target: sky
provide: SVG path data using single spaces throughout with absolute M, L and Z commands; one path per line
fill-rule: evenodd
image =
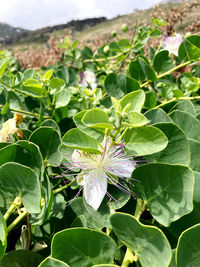
M 10 24 L 11 26 L 24 28 L 25 29 L 33 30 L 48 26 L 51 26 L 59 24 L 66 23 L 74 19 L 80 19 L 104 16 L 108 18 L 112 18 L 116 16 L 125 14 L 132 13 L 135 8 L 140 9 L 145 9 L 150 7 L 160 2 L 160 0 L 0 0 L 0 22 Z

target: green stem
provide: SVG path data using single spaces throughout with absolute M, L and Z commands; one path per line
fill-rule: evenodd
M 122 139 L 128 129 L 127 127 L 123 132 L 120 137 L 116 143 L 116 144 L 120 144 L 119 143 Z
M 188 61 L 186 62 L 181 64 L 175 67 L 164 73 L 157 76 L 157 79 L 159 79 L 165 76 L 170 74 L 175 71 L 192 63 L 192 61 Z M 151 82 L 153 81 L 148 81 L 140 85 L 141 88 L 146 86 L 147 85 Z
M 10 111 L 21 114 L 35 117 L 39 117 L 40 115 L 36 113 L 29 112 L 27 111 L 21 110 L 10 108 Z M 52 117 L 48 116 L 44 116 L 44 118 L 48 118 L 47 119 Z M 0 105 L 0 108 L 3 108 L 3 105 Z
M 137 203 L 135 211 L 134 217 L 139 221 L 141 215 L 144 210 L 145 210 L 146 204 L 145 202 L 138 198 L 137 199 Z
M 8 233 L 23 219 L 28 213 L 28 211 L 26 210 L 20 214 L 7 228 Z
M 174 101 L 185 100 L 200 100 L 200 96 L 193 96 L 191 97 L 183 97 L 175 98 L 175 97 L 171 99 L 168 101 L 166 101 L 160 104 L 155 107 L 154 106 L 154 110 L 155 108 L 159 108 Z
M 20 197 L 16 197 L 14 201 L 10 206 L 9 208 L 6 212 L 4 216 L 4 219 L 7 221 L 10 216 L 15 209 L 16 207 L 21 205 L 21 201 Z
M 51 100 L 49 95 L 48 88 L 47 86 L 44 86 L 44 91 L 47 102 L 47 103 L 49 110 L 53 111 L 53 108 Z
M 131 262 L 132 264 L 135 260 L 135 263 L 138 259 L 138 257 L 133 255 L 132 251 L 128 248 L 127 248 L 123 261 L 121 267 L 128 267 Z
M 72 180 L 70 183 L 65 185 L 53 190 L 53 193 L 54 195 L 60 192 L 69 187 L 73 184 L 75 180 Z

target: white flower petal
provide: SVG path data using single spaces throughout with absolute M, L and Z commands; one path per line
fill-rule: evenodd
M 106 174 L 98 170 L 93 170 L 84 176 L 84 194 L 86 202 L 96 210 L 98 209 L 107 191 L 107 179 Z
M 135 164 L 132 162 L 128 160 L 122 159 L 116 159 L 111 161 L 114 161 L 112 162 L 106 167 L 105 168 L 108 172 L 118 177 L 130 178 L 132 173 L 135 168 Z

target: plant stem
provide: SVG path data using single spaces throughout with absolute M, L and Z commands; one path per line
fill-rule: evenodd
M 132 264 L 135 260 L 135 263 L 138 259 L 137 254 L 135 257 L 132 252 L 129 248 L 127 248 L 123 261 L 121 267 L 128 267 L 131 262 Z
M 140 199 L 138 197 L 137 199 L 137 203 L 134 216 L 137 220 L 139 220 L 142 213 L 145 209 L 146 205 L 146 203 Z
M 67 188 L 73 184 L 75 180 L 72 180 L 71 182 L 65 185 L 53 190 L 53 193 L 54 195 L 62 191 Z
M 132 251 L 127 247 L 126 253 L 123 260 L 121 267 L 128 267 L 130 263 L 137 262 L 138 260 L 138 255 L 134 255 Z M 139 221 L 141 215 L 144 210 L 145 210 L 146 204 L 145 202 L 138 198 L 137 199 L 137 203 L 135 211 L 134 217 Z
M 188 61 L 186 62 L 181 64 L 175 67 L 164 73 L 157 76 L 158 80 L 159 79 L 165 76 L 170 74 L 175 71 L 192 63 L 192 61 Z M 147 85 L 151 82 L 153 81 L 148 81 L 140 85 L 141 88 L 146 86 Z
M 35 117 L 39 117 L 40 115 L 36 113 L 29 112 L 27 111 L 21 110 L 10 108 L 10 111 L 21 114 Z M 47 119 L 52 117 L 49 116 L 42 116 Z M 3 105 L 0 105 L 0 108 L 3 108 Z
M 4 219 L 7 221 L 10 216 L 15 209 L 16 207 L 21 205 L 21 201 L 20 197 L 16 197 L 14 201 L 10 206 L 9 208 L 6 212 L 4 216 Z
M 28 213 L 28 211 L 26 210 L 20 214 L 7 228 L 8 233 L 23 219 Z
M 168 101 L 166 101 L 160 104 L 153 108 L 156 109 L 154 108 L 159 108 L 165 105 L 177 100 L 177 101 L 180 100 L 200 100 L 200 96 L 192 96 L 190 97 L 183 97 L 175 98 L 175 97 L 171 99 Z

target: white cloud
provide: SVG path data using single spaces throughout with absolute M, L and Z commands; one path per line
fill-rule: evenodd
M 109 18 L 122 14 L 130 13 L 136 8 L 142 9 L 147 8 L 159 2 L 161 0 L 145 0 L 141 1 L 135 0 L 5 0 L 0 0 L 0 18 L 1 22 L 9 23 L 13 26 L 25 28 L 30 29 L 35 29 L 51 25 L 65 23 L 73 19 L 80 19 L 84 18 L 91 17 L 105 16 Z

